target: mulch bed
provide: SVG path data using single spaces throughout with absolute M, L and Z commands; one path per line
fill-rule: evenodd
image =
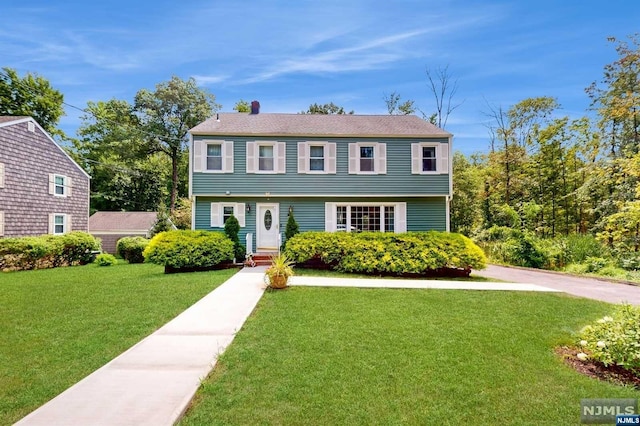
M 640 389 L 640 376 L 619 366 L 615 365 L 606 366 L 599 362 L 591 360 L 582 361 L 577 358 L 577 354 L 582 351 L 577 348 L 563 346 L 555 348 L 555 353 L 563 358 L 564 362 L 580 373 L 597 379 L 630 386 Z

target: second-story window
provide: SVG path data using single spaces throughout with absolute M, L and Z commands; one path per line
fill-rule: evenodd
M 258 163 L 259 167 L 257 168 L 261 171 L 274 171 L 274 145 L 259 145 L 259 159 Z
M 436 146 L 422 146 L 422 172 L 435 172 L 437 167 L 436 152 Z
M 309 169 L 311 171 L 325 171 L 324 162 L 324 146 L 313 146 L 313 145 L 309 147 L 310 158 Z
M 360 172 L 374 172 L 375 151 L 373 146 L 360 146 Z
M 207 166 L 207 170 L 211 170 L 222 171 L 222 144 L 207 144 L 207 157 L 206 162 Z
M 71 178 L 66 176 L 55 174 L 49 174 L 49 194 L 60 197 L 67 197 L 71 195 Z

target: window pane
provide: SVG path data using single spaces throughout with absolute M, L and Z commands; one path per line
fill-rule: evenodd
M 64 185 L 64 177 L 58 176 L 56 176 L 55 179 L 55 184 L 58 185 Z
M 259 170 L 264 171 L 273 171 L 274 169 L 274 162 L 273 158 L 259 158 Z
M 323 158 L 324 156 L 324 147 L 322 146 L 311 146 L 310 149 L 310 157 L 313 158 Z
M 264 157 L 273 158 L 273 146 L 259 146 L 259 157 L 262 158 Z
M 310 159 L 310 170 L 313 171 L 324 171 L 324 159 Z
M 221 145 L 219 144 L 210 144 L 208 145 L 207 146 L 207 156 L 216 156 L 220 157 L 222 153 L 221 152 Z
M 380 231 L 381 228 L 380 223 L 380 206 L 351 206 L 351 226 L 360 231 Z
M 54 219 L 56 225 L 64 225 L 64 216 L 60 215 L 56 215 Z
M 233 206 L 223 206 L 223 223 L 225 223 L 227 219 L 229 219 L 230 216 L 234 214 L 234 210 Z
M 65 226 L 64 221 L 65 223 L 65 217 L 62 215 L 55 215 L 54 218 L 54 233 L 57 234 L 61 234 L 65 232 Z
M 55 231 L 53 231 L 57 234 L 61 234 L 64 233 L 64 225 L 55 225 Z
M 207 170 L 222 170 L 222 158 L 220 157 L 207 157 Z
M 385 232 L 394 232 L 394 207 L 392 206 L 386 206 L 385 209 L 385 215 L 384 220 L 385 224 L 384 229 Z
M 345 206 L 337 206 L 336 217 L 336 227 L 338 231 L 347 231 L 347 207 Z
M 374 164 L 373 159 L 369 159 L 361 158 L 360 161 L 360 171 L 365 172 L 373 172 L 374 170 Z

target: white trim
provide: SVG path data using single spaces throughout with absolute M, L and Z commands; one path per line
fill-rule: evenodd
M 354 142 L 349 144 L 349 174 L 368 175 L 372 175 L 387 174 L 387 168 L 386 143 L 380 142 Z M 360 150 L 365 147 L 369 147 L 373 148 L 373 158 L 371 159 L 373 164 L 373 171 L 361 171 L 360 167 L 361 163 Z
M 307 141 L 303 142 L 298 142 L 298 174 L 317 174 L 321 175 L 336 174 L 336 156 L 337 148 L 335 142 L 321 141 Z M 323 147 L 323 170 L 311 170 L 311 147 Z
M 449 143 L 448 142 L 449 157 L 449 190 L 449 197 L 453 199 L 453 143 L 453 137 L 452 135 L 448 137 Z
M 191 201 L 193 190 L 193 186 L 192 177 L 195 170 L 193 169 L 195 143 L 192 134 L 188 132 L 189 140 L 189 145 L 188 168 L 189 173 L 188 180 L 188 196 Z M 192 216 L 195 205 L 192 200 Z M 194 225 L 193 226 L 194 221 L 192 219 L 192 230 Z
M 443 147 L 444 149 L 446 144 L 435 142 L 421 142 L 419 143 L 412 143 L 412 174 L 427 175 L 447 174 L 448 173 L 441 161 L 446 157 L 446 152 L 443 152 Z M 430 147 L 435 148 L 435 154 L 436 170 L 430 171 L 423 171 L 423 148 Z
M 61 235 L 65 234 L 70 231 L 71 219 L 71 215 L 63 213 L 49 213 L 49 234 L 56 235 Z M 63 232 L 59 233 L 55 232 L 56 223 L 55 221 L 56 217 L 63 217 Z
M 325 202 L 325 232 L 336 232 L 336 203 L 330 202 Z
M 198 140 L 194 149 L 194 161 L 199 161 L 201 163 L 199 168 L 193 171 L 210 174 L 215 174 L 234 173 L 234 154 L 233 141 L 217 140 Z M 220 159 L 221 157 L 221 169 L 217 170 L 207 168 L 207 159 L 208 145 L 219 145 L 221 152 Z
M 381 218 L 380 223 L 380 230 L 376 232 L 384 232 L 385 219 L 384 216 L 384 207 L 394 207 L 394 233 L 402 233 L 407 232 L 407 202 L 354 202 L 346 201 L 344 202 L 325 202 L 325 231 L 329 232 L 333 232 L 337 231 L 337 207 L 347 207 L 347 223 L 350 223 L 351 211 L 351 207 L 365 206 L 369 207 L 377 207 L 381 208 L 380 214 Z M 352 230 L 346 229 L 347 233 Z
M 189 198 L 191 203 L 191 230 L 195 230 L 196 228 L 195 229 L 196 222 L 195 224 L 196 218 L 196 214 L 197 196 L 192 196 L 191 193 Z
M 445 228 L 446 232 L 450 232 L 450 198 L 449 196 L 445 196 L 445 214 L 446 226 Z
M 72 181 L 70 177 L 55 173 L 51 173 L 53 174 L 49 174 L 49 194 L 58 197 L 71 197 L 71 183 Z M 60 186 L 62 187 L 63 192 L 62 194 L 58 194 L 55 188 Z M 56 178 L 62 178 L 63 180 L 62 185 L 56 184 Z
M 4 188 L 5 184 L 5 167 L 4 163 L 0 163 L 0 188 Z
M 232 214 L 238 220 L 240 228 L 244 228 L 246 225 L 245 221 L 246 217 L 245 213 L 246 205 L 245 203 L 225 202 L 210 202 L 210 228 L 224 228 L 224 207 L 231 207 L 233 210 Z
M 5 215 L 4 211 L 0 211 L 0 236 L 4 236 L 5 224 Z

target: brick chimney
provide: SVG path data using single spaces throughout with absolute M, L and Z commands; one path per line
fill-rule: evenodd
M 259 114 L 260 107 L 260 103 L 256 100 L 255 100 L 251 102 L 251 114 Z

